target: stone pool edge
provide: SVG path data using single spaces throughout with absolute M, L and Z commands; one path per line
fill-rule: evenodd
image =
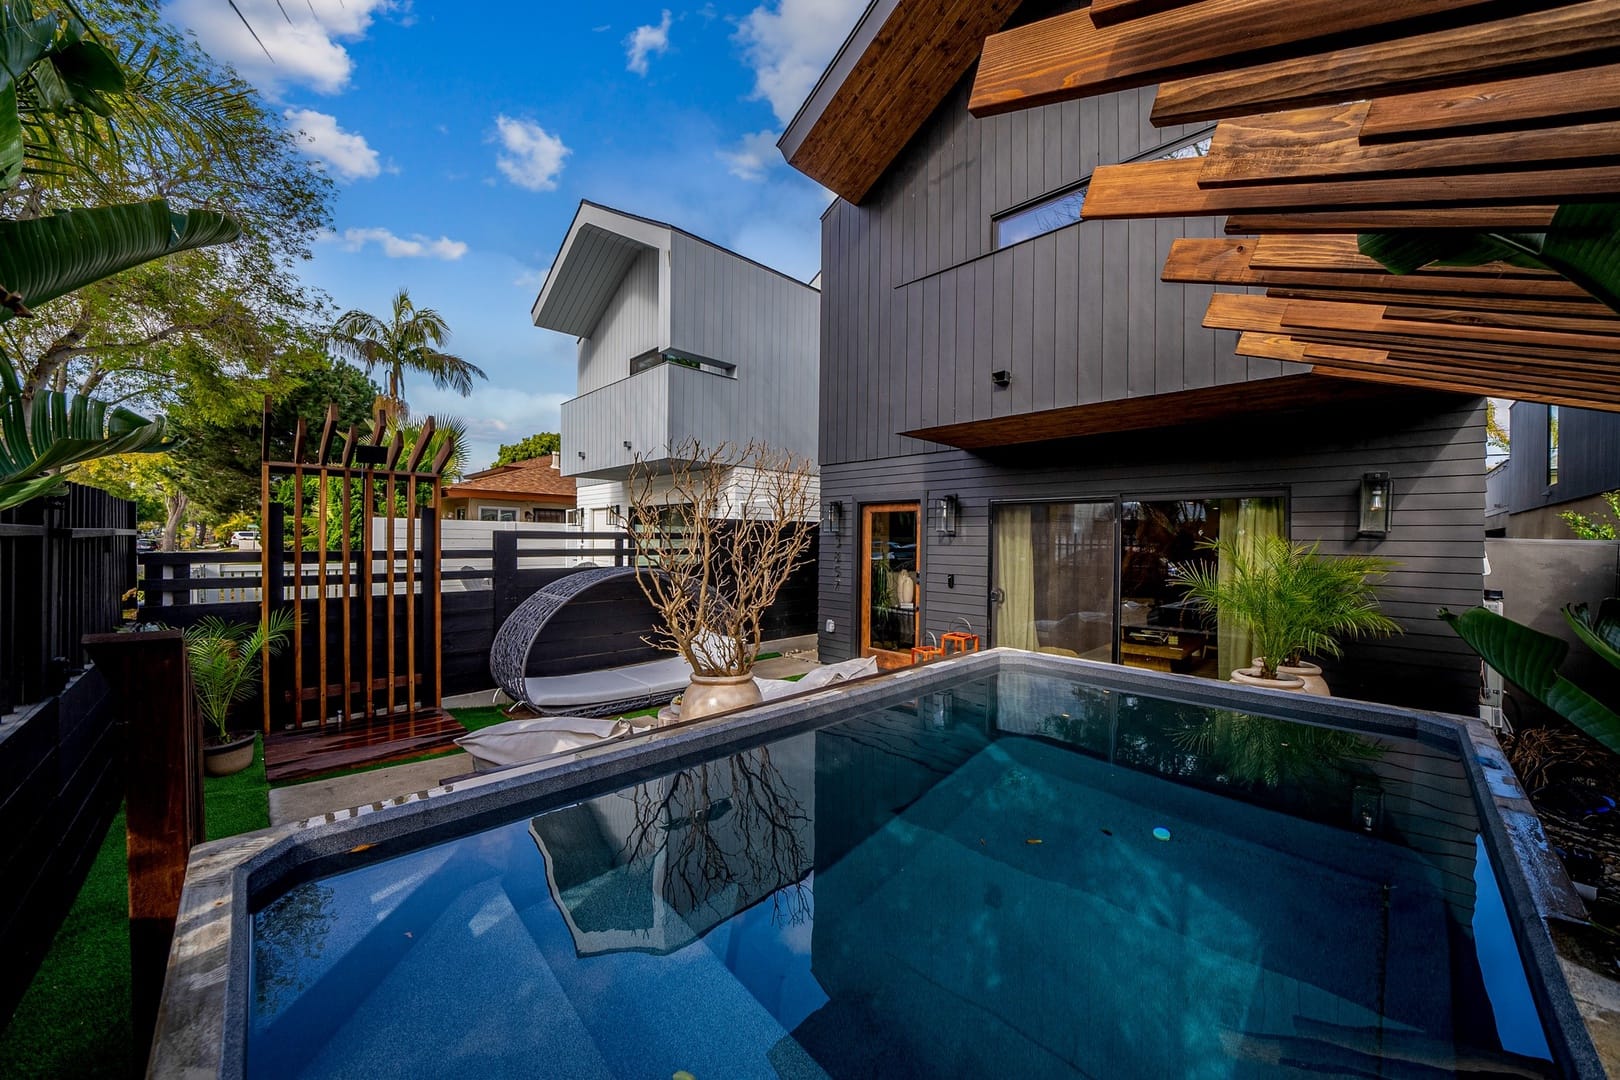
M 1275 711 L 1391 735 L 1426 731 L 1454 742 L 1471 778 L 1487 847 L 1504 872 L 1501 885 L 1511 918 L 1527 926 L 1525 962 L 1539 975 L 1538 996 L 1577 1078 L 1603 1077 L 1611 1064 L 1620 1075 L 1620 981 L 1583 957 L 1578 931 L 1587 924 L 1585 908 L 1551 850 L 1534 811 L 1489 727 L 1476 719 L 1340 699 L 1320 699 L 1049 655 L 995 649 L 913 668 L 651 733 L 634 740 L 579 752 L 567 758 L 480 776 L 381 802 L 201 845 L 192 850 L 148 1063 L 150 1077 L 242 1077 L 247 1029 L 248 909 L 256 878 L 282 878 L 308 863 L 463 819 L 500 814 L 507 807 L 558 797 L 754 738 L 814 727 L 830 715 L 1001 671 L 1078 675 L 1101 685 L 1241 709 Z M 1540 924 L 1539 934 L 1527 919 L 1533 912 Z

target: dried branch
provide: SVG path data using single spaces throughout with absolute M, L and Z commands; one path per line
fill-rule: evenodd
M 664 623 L 649 644 L 683 655 L 697 673 L 705 675 L 746 675 L 759 652 L 763 616 L 794 572 L 805 562 L 812 537 L 811 465 L 806 459 L 753 442 L 740 448 L 728 443 L 708 448 L 691 441 L 671 449 L 668 459 L 653 464 L 639 457 L 631 468 L 625 526 L 640 586 Z

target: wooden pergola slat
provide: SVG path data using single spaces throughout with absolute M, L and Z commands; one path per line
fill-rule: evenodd
M 1406 369 L 1384 370 L 1343 365 L 1335 366 L 1328 362 L 1319 361 L 1312 364 L 1311 371 L 1316 375 L 1361 383 L 1371 383 L 1482 396 L 1501 395 L 1506 389 L 1494 377 L 1478 378 L 1463 378 L 1411 371 Z M 1545 390 L 1539 387 L 1518 387 L 1511 395 L 1519 400 L 1579 408 L 1589 408 L 1605 411 L 1620 411 L 1620 402 L 1590 399 L 1584 395 Z M 1390 357 L 1393 362 L 1404 363 L 1399 357 Z
M 1387 275 L 1387 269 L 1374 259 L 1362 254 L 1356 237 L 1344 235 L 1293 235 L 1261 237 L 1255 240 L 1250 258 L 1251 265 L 1261 269 L 1326 270 L 1350 272 L 1357 271 Z M 1563 281 L 1549 271 L 1499 262 L 1475 266 L 1449 267 L 1421 270 L 1416 273 L 1497 280 L 1508 278 Z
M 1331 6 L 1302 4 L 1295 0 L 1203 0 L 1111 25 L 1097 26 L 1084 8 L 997 33 L 986 40 L 969 103 L 969 112 L 979 117 L 1152 84 L 1171 73 L 1185 74 L 1231 66 L 1232 58 L 1387 26 L 1411 19 L 1431 18 L 1482 6 L 1491 0 L 1339 0 Z
M 1554 205 L 1510 206 L 1495 207 L 1454 207 L 1417 209 L 1375 209 L 1302 211 L 1275 213 L 1240 212 L 1227 218 L 1223 231 L 1230 235 L 1281 233 L 1356 233 L 1407 228 L 1505 229 L 1543 230 L 1549 225 L 1557 209 Z
M 1403 293 L 1376 289 L 1337 289 L 1283 285 L 1266 287 L 1266 296 L 1279 299 L 1343 301 L 1398 306 L 1416 304 L 1443 304 L 1455 309 L 1493 314 L 1509 314 L 1517 312 L 1536 315 L 1561 315 L 1620 323 L 1620 315 L 1594 300 L 1584 302 L 1512 297 L 1491 293 L 1477 295 L 1455 292 L 1432 292 L 1412 291 Z
M 1380 208 L 1442 207 L 1449 204 L 1474 206 L 1528 200 L 1594 201 L 1611 198 L 1620 188 L 1620 168 L 1614 165 L 1516 172 L 1509 178 L 1492 173 L 1201 188 L 1198 181 L 1204 164 L 1199 158 L 1110 165 L 1097 168 L 1088 187 L 1082 212 L 1086 220 L 1213 216 L 1240 211 L 1275 211 L 1308 209 L 1321 206 Z
M 1347 101 L 1403 91 L 1448 88 L 1545 69 L 1558 61 L 1582 65 L 1605 59 L 1605 53 L 1620 48 L 1620 4 L 1613 0 L 1589 0 L 1543 10 L 1528 10 L 1501 19 L 1365 44 L 1334 48 L 1330 59 L 1314 53 L 1191 78 L 1162 78 L 1152 115 L 1154 125 L 1169 126 Z M 1300 4 L 1301 13 L 1321 12 L 1322 5 Z M 1145 34 L 1145 20 L 1128 25 Z
M 1565 125 L 1620 118 L 1620 63 L 1563 71 L 1472 84 L 1468 86 L 1377 97 L 1372 100 L 1360 136 L 1363 142 L 1416 139 L 1526 127 L 1543 123 Z
M 1372 103 L 1363 101 L 1224 121 L 1217 128 L 1200 175 L 1200 185 L 1261 184 L 1487 171 L 1494 173 L 1557 162 L 1600 164 L 1620 157 L 1620 120 L 1412 141 L 1365 143 L 1360 135 Z
M 1163 11 L 1194 6 L 1200 0 L 1092 0 L 1089 10 L 1090 17 L 1094 25 L 1101 27 Z

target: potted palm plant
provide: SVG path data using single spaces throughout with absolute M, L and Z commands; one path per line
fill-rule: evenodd
M 1355 554 L 1328 556 L 1320 553 L 1316 544 L 1295 543 L 1282 537 L 1224 538 L 1204 544 L 1218 556 L 1212 563 L 1176 568 L 1190 601 L 1221 619 L 1230 619 L 1250 635 L 1256 655 L 1251 666 L 1233 670 L 1232 681 L 1328 695 L 1321 668 L 1305 659 L 1309 656 L 1342 656 L 1342 640 L 1399 633 L 1402 627 L 1380 610 L 1373 582 L 1390 571 L 1394 563 L 1375 556 Z
M 291 610 L 274 611 L 268 620 L 257 624 L 231 623 L 217 617 L 207 617 L 185 631 L 187 653 L 197 704 L 213 735 L 204 746 L 205 770 L 209 775 L 221 776 L 239 772 L 252 764 L 256 736 L 251 733 L 233 740 L 229 725 L 231 712 L 235 706 L 251 697 L 259 682 L 261 658 L 266 649 L 274 656 L 285 644 L 295 623 Z

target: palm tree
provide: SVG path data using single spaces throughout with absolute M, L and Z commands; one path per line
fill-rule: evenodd
M 485 372 L 471 361 L 440 350 L 451 335 L 445 319 L 434 309 L 416 309 L 405 289 L 401 288 L 393 300 L 391 317 L 388 322 L 360 309 L 350 310 L 338 319 L 328 337 L 333 348 L 341 357 L 363 365 L 368 374 L 380 365 L 387 370 L 387 389 L 381 403 L 390 418 L 397 419 L 409 414 L 402 395 L 406 370 L 428 374 L 438 388 L 452 390 L 465 397 L 471 394 L 475 378 L 487 378 Z

